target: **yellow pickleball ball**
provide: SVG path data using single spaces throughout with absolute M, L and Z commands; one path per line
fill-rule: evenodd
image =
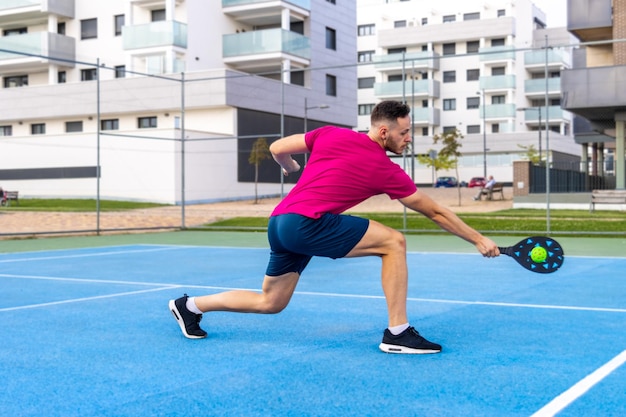
M 540 263 L 544 262 L 547 258 L 548 255 L 546 249 L 540 246 L 539 246 L 532 248 L 530 255 L 531 260 L 536 263 Z

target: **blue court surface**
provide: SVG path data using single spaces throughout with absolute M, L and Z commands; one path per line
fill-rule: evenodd
M 411 273 L 408 307 L 412 324 L 426 337 L 443 345 L 443 353 L 432 355 L 390 355 L 377 349 L 388 321 L 379 278 L 380 259 L 368 258 L 335 260 L 315 258 L 304 273 L 290 305 L 279 315 L 206 313 L 201 324 L 209 333 L 207 340 L 184 339 L 166 304 L 184 293 L 200 295 L 236 288 L 259 290 L 268 254 L 267 248 L 218 247 L 183 245 L 134 244 L 130 245 L 7 253 L 0 254 L 0 381 L 1 416 L 543 416 L 626 416 L 626 258 L 567 256 L 563 267 L 554 274 L 532 274 L 507 257 L 486 260 L 477 254 L 410 252 L 408 258 Z

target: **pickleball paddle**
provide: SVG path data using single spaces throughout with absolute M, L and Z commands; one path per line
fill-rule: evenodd
M 499 247 L 500 253 L 508 255 L 518 262 L 523 267 L 533 272 L 540 273 L 551 273 L 556 271 L 562 266 L 564 259 L 564 253 L 560 244 L 555 240 L 551 238 L 541 236 L 527 237 L 511 247 Z

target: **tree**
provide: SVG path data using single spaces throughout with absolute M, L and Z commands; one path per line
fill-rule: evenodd
M 525 151 L 524 158 L 525 159 L 536 165 L 540 165 L 542 161 L 541 155 L 539 153 L 533 144 L 526 146 L 518 144 L 518 148 L 519 147 Z
M 418 156 L 419 162 L 433 168 L 437 171 L 444 169 L 455 169 L 457 179 L 459 178 L 458 161 L 462 154 L 459 149 L 463 145 L 458 141 L 464 137 L 459 130 L 455 129 L 454 131 L 447 132 L 440 134 L 436 134 L 433 138 L 433 143 L 437 144 L 441 142 L 442 147 L 438 153 L 431 150 L 428 155 L 422 155 Z M 461 204 L 460 180 L 457 184 L 459 207 Z
M 262 137 L 256 140 L 253 144 L 251 152 L 248 161 L 250 164 L 255 166 L 255 199 L 254 203 L 257 204 L 258 202 L 258 188 L 259 166 L 263 160 L 271 158 L 271 154 L 269 150 L 269 146 L 267 142 L 266 138 Z

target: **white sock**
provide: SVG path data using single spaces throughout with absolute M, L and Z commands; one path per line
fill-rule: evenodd
M 195 297 L 189 297 L 187 300 L 186 304 L 186 308 L 193 313 L 198 314 L 202 314 L 204 313 L 200 310 L 198 308 L 195 303 Z
M 396 326 L 390 327 L 388 328 L 390 332 L 394 335 L 398 335 L 404 331 L 409 327 L 409 323 L 407 321 L 407 323 Z

